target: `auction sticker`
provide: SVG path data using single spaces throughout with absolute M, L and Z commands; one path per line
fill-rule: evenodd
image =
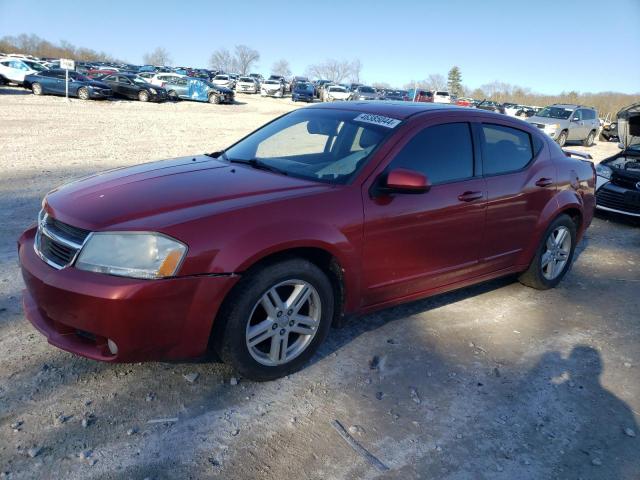
M 363 113 L 354 118 L 354 121 L 356 121 L 368 123 L 386 127 L 387 128 L 394 128 L 402 122 L 397 119 L 392 118 L 373 114 L 367 114 Z

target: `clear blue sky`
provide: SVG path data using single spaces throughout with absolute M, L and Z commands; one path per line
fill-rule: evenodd
M 397 86 L 436 73 L 445 74 L 454 63 L 461 68 L 464 84 L 473 88 L 495 80 L 529 87 L 540 93 L 558 93 L 563 90 L 640 92 L 640 0 L 454 0 L 334 1 L 243 0 L 219 1 L 194 0 L 180 1 L 144 1 L 0 0 L 0 36 L 32 33 L 54 42 L 66 40 L 76 45 L 101 50 L 133 63 L 141 63 L 144 54 L 161 45 L 169 51 L 176 65 L 206 67 L 211 53 L 217 48 L 245 44 L 257 49 L 261 55 L 258 71 L 268 74 L 272 63 L 281 58 L 289 60 L 294 74 L 303 74 L 308 65 L 329 58 L 349 59 L 360 58 L 363 65 L 362 77 L 366 82 L 385 81 Z

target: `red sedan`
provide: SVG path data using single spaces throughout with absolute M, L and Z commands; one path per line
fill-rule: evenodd
M 213 349 L 247 378 L 270 380 L 301 368 L 327 336 L 330 326 L 351 316 L 516 273 L 523 284 L 543 290 L 555 286 L 569 270 L 576 246 L 593 218 L 595 172 L 591 163 L 567 157 L 557 144 L 523 121 L 485 111 L 434 104 L 353 102 L 317 105 L 293 111 L 265 125 L 222 152 L 150 163 L 96 175 L 54 190 L 45 197 L 38 223 L 19 238 L 19 255 L 25 282 L 24 307 L 28 319 L 57 347 L 97 360 L 120 362 L 198 357 Z

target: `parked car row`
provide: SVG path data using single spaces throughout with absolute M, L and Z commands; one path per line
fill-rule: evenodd
M 170 71 L 144 71 L 136 72 L 106 65 L 90 65 L 91 68 L 79 68 L 85 72 L 63 70 L 54 62 L 37 61 L 32 59 L 13 57 L 1 57 L 0 62 L 0 79 L 4 83 L 13 83 L 31 90 L 36 95 L 67 95 L 85 100 L 118 97 L 145 102 L 162 102 L 168 100 L 190 100 L 214 103 L 234 103 L 235 95 L 233 90 L 222 85 L 216 84 L 201 76 L 187 75 Z

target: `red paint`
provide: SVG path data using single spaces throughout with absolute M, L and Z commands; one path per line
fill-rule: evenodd
M 19 240 L 19 255 L 26 286 L 24 301 L 27 318 L 58 347 L 98 360 L 127 361 L 197 357 L 205 352 L 217 311 L 226 295 L 249 267 L 269 255 L 297 248 L 321 249 L 333 256 L 343 270 L 345 314 L 360 313 L 457 288 L 526 269 L 548 223 L 568 209 L 581 215 L 580 238 L 591 221 L 594 207 L 594 174 L 592 165 L 566 156 L 548 139 L 523 121 L 472 109 L 415 104 L 354 102 L 340 105 L 329 104 L 310 108 L 345 109 L 383 115 L 405 120 L 381 146 L 350 185 L 330 185 L 278 175 L 201 156 L 184 158 L 110 171 L 63 187 L 47 195 L 46 212 L 63 222 L 92 231 L 125 230 L 158 231 L 188 244 L 188 254 L 175 278 L 160 280 L 136 280 L 81 271 L 71 267 L 58 271 L 42 262 L 33 250 L 34 229 L 27 230 Z M 495 122 L 527 131 L 543 140 L 544 148 L 526 169 L 505 175 L 480 176 L 462 181 L 431 186 L 423 174 L 405 170 L 386 170 L 395 154 L 421 129 L 441 122 Z M 429 191 L 423 193 L 373 192 L 382 181 L 395 186 Z M 119 353 L 112 356 L 105 347 L 107 337 L 118 343 Z M 78 329 L 93 335 L 90 341 L 76 334 Z

